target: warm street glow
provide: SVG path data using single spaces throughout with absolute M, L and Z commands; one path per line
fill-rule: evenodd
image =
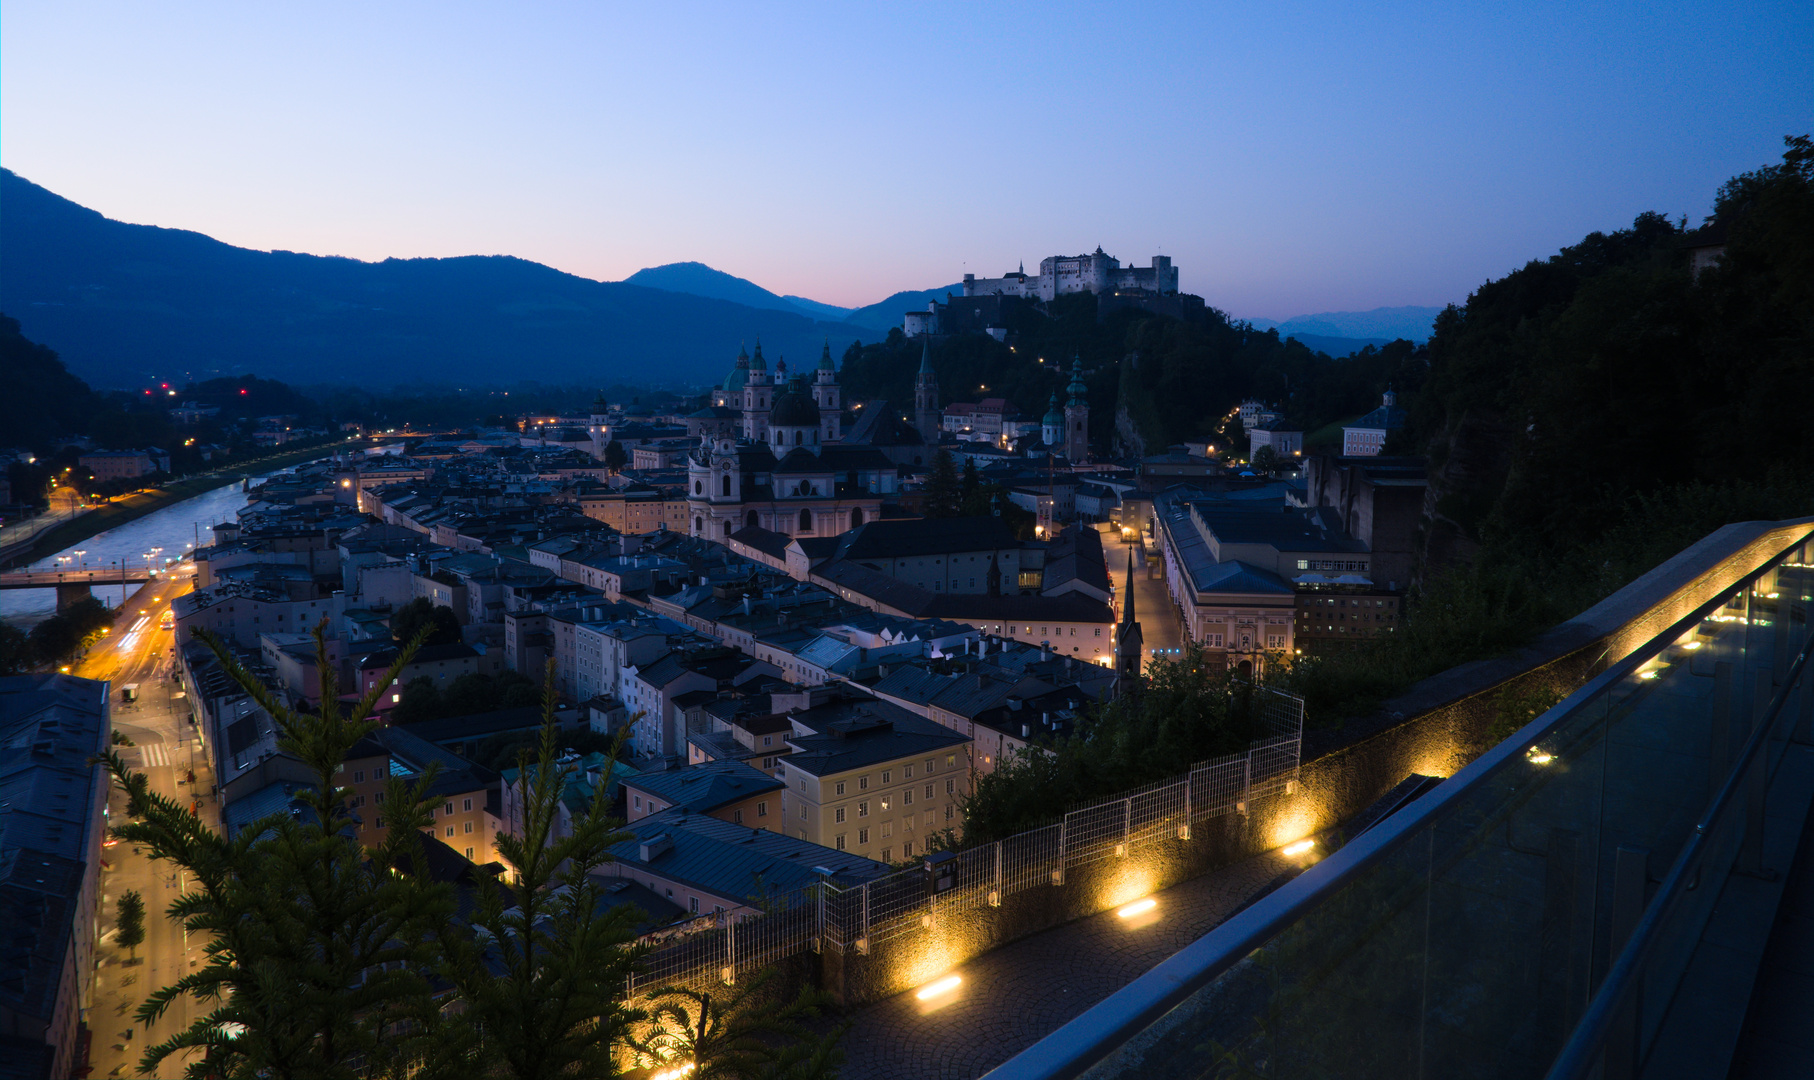
M 1144 913 L 1156 907 L 1156 900 L 1148 897 L 1129 904 L 1117 910 L 1116 914 L 1122 918 L 1130 918 Z
M 961 978 L 954 974 L 940 979 L 924 987 L 916 993 L 916 998 L 924 1001 L 956 989 L 961 983 Z
M 1314 848 L 1316 843 L 1315 838 L 1306 838 L 1285 846 L 1281 852 L 1287 856 L 1297 856 L 1308 852 Z

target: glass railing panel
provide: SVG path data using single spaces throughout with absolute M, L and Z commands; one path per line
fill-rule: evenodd
M 1634 1010 L 1624 1015 L 1629 1047 L 1648 1046 L 1744 838 L 1744 809 L 1717 821 L 1694 847 L 1697 825 L 1741 758 L 1754 725 L 1780 689 L 1786 660 L 1806 637 L 1814 571 L 1800 549 L 1627 658 L 1610 674 L 1545 717 L 1551 725 L 1528 745 L 1501 747 L 1460 785 L 1433 794 L 1422 821 L 1408 815 L 1397 838 L 1376 838 L 1312 900 L 1292 900 L 1293 921 L 1269 940 L 1241 938 L 1252 951 L 1082 1074 L 1091 1078 L 1342 1077 L 1464 1076 L 1513 1079 L 1544 1076 L 1593 1010 L 1596 992 L 1682 852 L 1693 851 L 1711 880 L 1680 899 L 1654 941 Z M 1771 761 L 1778 759 L 1794 725 L 1786 720 L 1772 730 Z

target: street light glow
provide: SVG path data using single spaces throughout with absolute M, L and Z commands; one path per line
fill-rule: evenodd
M 916 998 L 923 1001 L 936 997 L 956 989 L 961 983 L 960 975 L 952 974 L 927 985 L 916 993 Z
M 1316 843 L 1315 838 L 1306 838 L 1285 846 L 1281 851 L 1285 856 L 1292 857 L 1306 853 L 1313 849 Z
M 1156 900 L 1151 897 L 1147 897 L 1129 904 L 1117 910 L 1116 914 L 1121 918 L 1130 918 L 1147 912 L 1156 907 Z

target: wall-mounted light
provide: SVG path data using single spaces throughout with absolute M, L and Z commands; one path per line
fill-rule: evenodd
M 961 977 L 956 974 L 952 974 L 937 980 L 920 989 L 916 994 L 917 1000 L 926 1001 L 954 990 L 961 984 Z

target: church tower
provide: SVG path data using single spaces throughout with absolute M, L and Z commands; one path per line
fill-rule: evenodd
M 596 459 L 603 460 L 606 446 L 610 440 L 609 407 L 601 390 L 592 404 L 588 428 L 592 443 L 593 455 Z
M 1041 441 L 1047 452 L 1055 454 L 1061 452 L 1064 442 L 1065 428 L 1065 419 L 1060 407 L 1057 392 L 1053 391 L 1049 399 L 1049 405 L 1041 424 Z
M 749 365 L 742 406 L 744 439 L 756 442 L 766 437 L 774 387 L 763 353 L 759 338 Z
M 936 375 L 930 361 L 930 335 L 925 335 L 921 363 L 915 382 L 915 418 L 914 423 L 929 451 L 937 447 L 941 422 Z
M 1089 455 L 1088 438 L 1088 389 L 1083 379 L 1080 359 L 1074 357 L 1070 383 L 1067 389 L 1068 399 L 1063 410 L 1064 436 L 1063 443 L 1065 456 L 1074 464 L 1084 462 Z
M 1143 648 L 1143 634 L 1136 618 L 1134 580 L 1134 552 L 1130 546 L 1128 553 L 1127 573 L 1124 590 L 1122 619 L 1116 630 L 1115 651 L 1115 667 L 1120 678 L 1119 691 L 1125 693 L 1137 689 L 1142 670 Z
M 821 415 L 821 442 L 838 442 L 841 438 L 841 393 L 827 338 L 816 369 L 813 393 Z

